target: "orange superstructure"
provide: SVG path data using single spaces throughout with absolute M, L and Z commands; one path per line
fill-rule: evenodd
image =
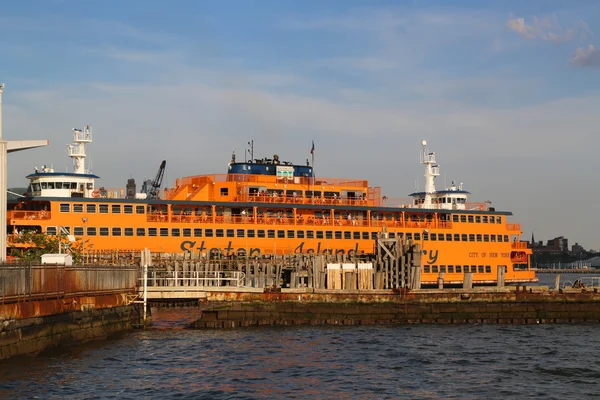
M 404 204 L 392 204 L 381 197 L 379 188 L 369 186 L 366 180 L 336 179 L 313 177 L 312 167 L 282 163 L 275 159 L 229 164 L 229 173 L 221 175 L 199 175 L 178 179 L 174 187 L 165 190 L 161 199 L 151 199 L 88 197 L 53 197 L 39 196 L 9 204 L 8 221 L 9 232 L 35 230 L 53 235 L 62 227 L 70 233 L 85 240 L 87 249 L 102 250 L 116 249 L 138 251 L 148 247 L 151 251 L 172 253 L 191 252 L 209 256 L 213 254 L 244 254 L 251 257 L 268 254 L 305 253 L 373 253 L 375 236 L 384 230 L 391 237 L 400 237 L 420 243 L 423 250 L 423 266 L 420 279 L 424 285 L 436 283 L 441 273 L 448 284 L 461 284 L 465 272 L 474 272 L 474 284 L 492 284 L 497 280 L 498 268 L 505 268 L 505 282 L 511 283 L 536 281 L 535 273 L 529 269 L 531 250 L 520 240 L 521 228 L 519 224 L 508 223 L 507 218 L 512 213 L 493 210 L 488 203 L 466 203 L 466 192 L 459 188 L 413 194 L 413 200 Z M 434 173 L 437 165 L 425 165 Z

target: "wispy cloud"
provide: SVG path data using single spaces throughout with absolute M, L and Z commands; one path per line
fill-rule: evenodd
M 411 19 L 406 16 L 400 16 L 390 10 L 386 11 L 367 9 L 355 10 L 341 16 L 336 16 L 316 18 L 294 18 L 286 20 L 286 26 L 291 29 L 306 30 L 318 30 L 341 31 L 355 30 L 366 31 L 376 31 L 384 29 L 395 29 L 400 28 L 407 24 Z
M 392 32 L 402 35 L 417 36 L 422 39 L 428 36 L 434 37 L 439 40 L 454 39 L 458 35 L 468 36 L 474 31 L 489 31 L 493 25 L 489 20 L 496 17 L 493 12 L 472 10 L 467 11 L 445 10 L 441 11 L 404 9 L 400 7 L 396 7 L 383 10 L 379 9 L 354 9 L 340 15 L 318 18 L 298 18 L 286 20 L 285 25 L 288 29 L 337 32 L 341 33 L 352 32 L 369 32 L 384 36 Z
M 566 42 L 574 38 L 578 34 L 583 38 L 594 35 L 585 21 L 580 21 L 572 27 L 567 29 L 563 29 L 558 22 L 556 18 L 533 16 L 533 21 L 528 24 L 523 17 L 509 19 L 507 23 L 507 27 L 522 37 L 529 39 L 539 39 L 559 44 Z
M 57 171 L 67 167 L 64 145 L 69 139 L 69 128 L 89 123 L 95 127 L 95 140 L 89 151 L 105 186 L 122 186 L 128 177 L 149 178 L 162 159 L 168 159 L 167 179 L 197 173 L 224 172 L 232 150 L 241 155 L 248 140 L 253 139 L 261 156 L 276 154 L 298 163 L 306 159 L 313 138 L 320 150 L 319 176 L 350 176 L 373 179 L 372 185 L 382 185 L 390 197 L 402 196 L 412 189 L 412 178 L 423 174 L 415 158 L 421 139 L 428 139 L 443 155 L 442 166 L 478 192 L 525 217 L 522 222 L 545 221 L 547 233 L 560 226 L 558 234 L 572 236 L 564 227 L 580 230 L 572 221 L 588 217 L 582 214 L 546 218 L 563 204 L 575 201 L 574 209 L 584 209 L 585 199 L 597 196 L 597 189 L 571 178 L 579 174 L 589 182 L 600 161 L 593 155 L 600 142 L 594 130 L 600 123 L 600 86 L 581 70 L 565 71 L 565 64 L 545 65 L 556 53 L 576 67 L 600 66 L 592 31 L 582 17 L 597 31 L 598 18 L 592 8 L 562 7 L 551 16 L 523 14 L 529 5 L 516 9 L 510 18 L 508 6 L 435 6 L 418 3 L 379 7 L 330 2 L 331 7 L 309 2 L 299 8 L 282 1 L 280 8 L 258 2 L 253 8 L 261 19 L 230 7 L 191 6 L 183 12 L 173 7 L 157 7 L 162 12 L 140 19 L 123 17 L 126 3 L 111 11 L 107 20 L 97 13 L 63 13 L 42 3 L 35 10 L 22 6 L 26 19 L 10 15 L 0 18 L 0 37 L 12 38 L 0 43 L 6 61 L 2 64 L 10 90 L 5 94 L 6 138 L 48 138 L 53 145 L 10 158 L 9 181 L 21 184 L 24 172 L 40 162 L 57 161 Z M 542 205 L 514 199 L 512 187 L 529 198 L 549 199 Z M 28 89 L 11 83 L 24 77 L 33 80 Z M 571 190 L 554 191 L 556 180 Z M 596 244 L 599 234 L 587 227 Z M 533 50 L 526 42 L 546 45 Z M 571 192 L 585 193 L 573 200 Z M 538 184 L 531 186 L 532 173 Z M 72 27 L 75 20 L 82 29 Z
M 106 57 L 121 61 L 141 63 L 163 63 L 180 55 L 173 52 L 168 53 L 164 51 L 144 51 L 124 49 L 113 46 L 97 51 L 97 53 Z
M 594 45 L 590 44 L 587 48 L 577 48 L 571 60 L 574 65 L 581 67 L 600 67 L 600 50 L 596 49 Z
M 389 70 L 393 70 L 399 67 L 400 63 L 390 57 L 378 56 L 370 56 L 351 57 L 338 57 L 319 59 L 308 62 L 306 64 L 311 67 L 322 68 L 335 69 L 339 70 L 348 68 L 370 72 L 379 72 Z

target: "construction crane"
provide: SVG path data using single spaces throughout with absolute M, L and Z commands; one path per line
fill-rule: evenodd
M 159 170 L 154 180 L 147 180 L 143 182 L 142 188 L 142 192 L 147 194 L 147 199 L 158 199 L 159 197 L 160 189 L 164 175 L 166 164 L 166 160 L 163 160 L 160 165 Z

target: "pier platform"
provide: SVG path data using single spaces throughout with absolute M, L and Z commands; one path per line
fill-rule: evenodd
M 125 331 L 142 324 L 142 308 L 137 302 L 138 268 L 100 265 L 79 266 L 50 264 L 9 264 L 0 266 L 0 359 L 25 354 L 34 354 L 52 347 L 73 345 L 96 339 L 102 339 L 114 333 Z
M 490 323 L 497 324 L 600 323 L 600 295 L 596 290 L 572 289 L 550 290 L 546 287 L 517 287 L 465 289 L 379 291 L 366 293 L 354 292 L 309 291 L 299 289 L 260 293 L 222 292 L 209 291 L 200 300 L 199 305 L 203 310 L 202 317 L 189 326 L 195 328 L 230 328 L 271 325 L 360 325 L 383 324 L 413 324 L 417 323 L 436 324 Z

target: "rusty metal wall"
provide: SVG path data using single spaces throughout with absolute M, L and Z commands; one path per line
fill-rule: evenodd
M 77 295 L 92 295 L 114 293 L 131 293 L 136 291 L 139 276 L 138 267 L 127 266 L 127 267 L 118 266 L 96 265 L 76 266 L 29 264 L 8 264 L 0 266 L 0 304 L 24 301 L 35 299 L 52 299 Z

